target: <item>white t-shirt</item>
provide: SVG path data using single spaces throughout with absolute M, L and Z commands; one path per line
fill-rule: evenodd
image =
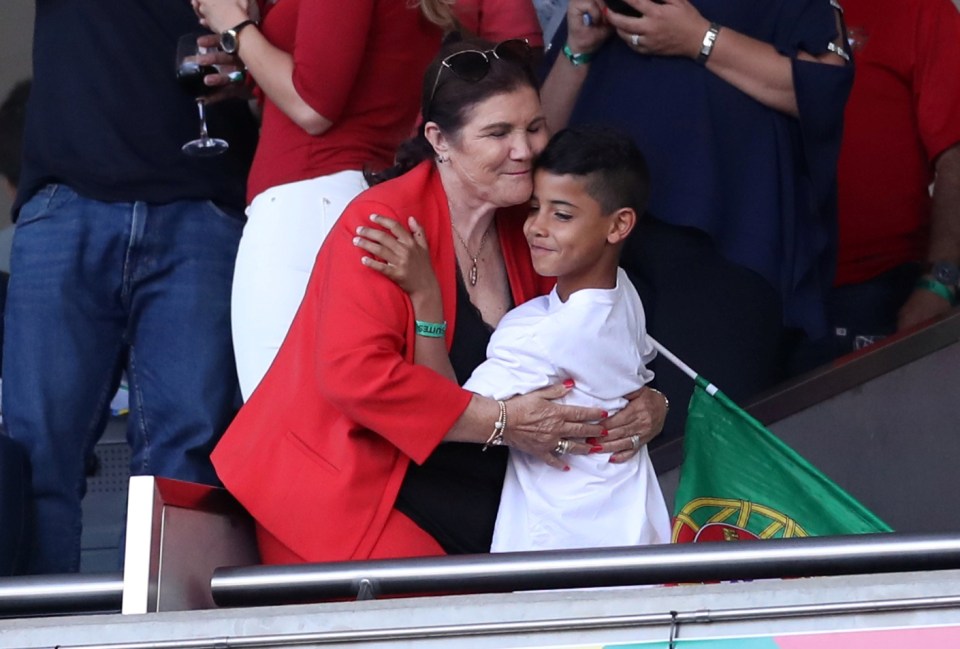
M 635 391 L 654 377 L 646 365 L 656 354 L 646 335 L 644 310 L 637 292 L 624 271 L 620 268 L 615 289 L 583 289 L 575 292 L 563 303 L 555 291 L 522 304 L 505 315 L 494 333 L 487 350 L 488 359 L 475 370 L 463 388 L 491 398 L 504 399 L 572 378 L 576 387 L 561 400 L 564 404 L 601 408 L 612 414 L 627 404 L 622 396 Z M 612 465 L 609 454 L 565 455 L 570 471 L 560 471 L 525 453 L 511 449 L 492 545 L 493 552 L 621 546 L 670 542 L 670 519 L 646 446 L 631 462 Z

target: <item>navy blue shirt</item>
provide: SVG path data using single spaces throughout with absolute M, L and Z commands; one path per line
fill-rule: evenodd
M 244 206 L 246 177 L 256 140 L 256 124 L 244 101 L 233 100 L 208 107 L 208 124 L 211 135 L 229 140 L 230 152 L 214 158 L 190 158 L 179 151 L 182 144 L 198 136 L 199 124 L 195 100 L 175 81 L 176 42 L 183 33 L 202 32 L 188 0 L 37 0 L 33 56 L 34 80 L 28 104 L 24 140 L 24 163 L 14 212 L 41 187 L 51 182 L 67 184 L 84 197 L 107 202 L 142 201 L 161 204 L 181 199 L 211 200 L 238 213 Z
M 619 127 L 631 135 L 646 157 L 651 171 L 650 213 L 667 223 L 698 228 L 709 234 L 724 257 L 759 273 L 778 289 L 783 299 L 785 324 L 804 328 L 814 337 L 824 331 L 821 297 L 832 282 L 836 233 L 836 201 L 835 178 L 844 105 L 852 80 L 852 68 L 794 61 L 793 68 L 800 118 L 793 118 L 759 103 L 691 59 L 640 55 L 629 48 L 621 39 L 613 37 L 597 52 L 573 112 L 570 124 L 601 123 Z M 771 44 L 783 54 L 793 57 L 799 49 L 821 55 L 837 34 L 835 15 L 827 0 L 691 0 L 706 19 Z M 565 23 L 554 39 L 550 54 L 555 57 L 567 38 Z

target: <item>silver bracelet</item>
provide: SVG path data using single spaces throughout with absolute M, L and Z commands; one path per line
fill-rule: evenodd
M 664 400 L 665 410 L 665 414 L 669 412 L 670 406 L 670 402 L 667 396 L 662 392 L 654 388 L 648 386 L 647 389 L 661 396 Z

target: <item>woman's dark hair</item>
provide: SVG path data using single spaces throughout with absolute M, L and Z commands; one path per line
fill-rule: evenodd
M 583 178 L 584 188 L 591 197 L 599 203 L 606 215 L 624 207 L 631 207 L 640 217 L 646 209 L 649 196 L 650 182 L 649 170 L 645 158 L 627 134 L 611 128 L 596 126 L 569 127 L 554 135 L 535 162 L 535 169 L 543 170 L 555 175 L 571 175 Z
M 491 97 L 525 87 L 538 89 L 538 82 L 530 61 L 523 63 L 511 58 L 498 58 L 488 52 L 494 48 L 493 43 L 478 38 L 472 38 L 445 43 L 425 72 L 421 95 L 421 111 L 422 119 L 415 136 L 402 143 L 397 152 L 394 166 L 378 173 L 367 170 L 364 174 L 368 184 L 373 185 L 399 176 L 436 154 L 424 134 L 426 122 L 434 121 L 448 137 L 455 137 L 467 122 L 470 110 L 475 106 Z M 477 50 L 486 52 L 490 64 L 488 72 L 480 80 L 470 81 L 461 78 L 453 71 L 444 67 L 441 71 L 442 61 L 453 54 L 469 50 Z

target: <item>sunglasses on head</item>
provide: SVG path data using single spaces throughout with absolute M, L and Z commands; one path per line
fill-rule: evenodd
M 444 58 L 439 67 L 426 106 L 429 110 L 436 93 L 443 70 L 448 69 L 459 78 L 465 81 L 473 83 L 480 81 L 488 74 L 493 59 L 497 59 L 525 65 L 529 64 L 532 59 L 532 51 L 526 39 L 510 39 L 499 43 L 489 50 L 466 50 L 454 53 Z M 430 113 L 427 109 L 425 116 Z

